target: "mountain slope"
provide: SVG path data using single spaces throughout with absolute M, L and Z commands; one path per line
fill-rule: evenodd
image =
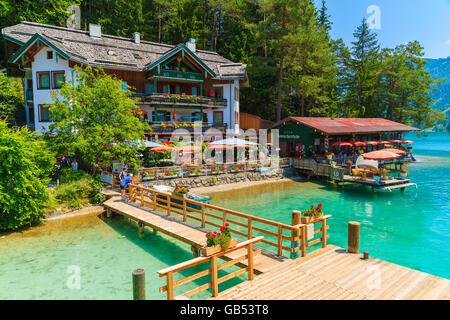
M 432 108 L 443 111 L 447 110 L 450 106 L 450 57 L 441 59 L 425 59 L 428 63 L 425 68 L 434 78 L 441 79 L 445 78 L 446 80 L 438 87 L 436 91 L 430 94 L 431 98 L 436 101 Z

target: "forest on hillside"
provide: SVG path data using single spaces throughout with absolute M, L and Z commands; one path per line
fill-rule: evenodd
M 71 5 L 78 5 L 81 10 L 81 28 L 86 30 L 89 23 L 101 24 L 103 33 L 131 38 L 133 32 L 139 31 L 143 40 L 174 44 L 185 43 L 190 38 L 195 38 L 198 49 L 215 51 L 232 61 L 246 63 L 250 86 L 241 90 L 241 111 L 258 115 L 265 119 L 274 121 L 289 115 L 306 116 L 354 117 L 381 117 L 424 128 L 428 128 L 445 119 L 444 113 L 431 108 L 434 102 L 430 96 L 432 88 L 438 88 L 440 81 L 433 78 L 425 68 L 426 62 L 423 58 L 423 48 L 416 40 L 391 48 L 381 48 L 376 33 L 371 30 L 362 15 L 360 24 L 354 28 L 354 40 L 348 48 L 341 39 L 331 39 L 329 32 L 332 26 L 325 0 L 317 9 L 311 0 L 58 0 L 0 0 L 0 28 L 19 23 L 23 20 L 65 26 L 69 14 L 66 9 Z
M 436 129 L 440 131 L 450 131 L 450 123 L 449 119 L 450 111 L 450 57 L 446 58 L 438 59 L 425 59 L 428 63 L 425 68 L 432 76 L 438 79 L 445 79 L 441 84 L 437 86 L 435 91 L 431 92 L 430 97 L 435 101 L 432 107 L 436 109 L 441 111 L 447 115 L 447 120 L 441 121 L 436 125 Z

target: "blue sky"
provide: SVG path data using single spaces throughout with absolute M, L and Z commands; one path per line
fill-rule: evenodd
M 444 58 L 450 56 L 450 0 L 326 0 L 329 14 L 333 23 L 331 34 L 333 39 L 342 38 L 349 47 L 354 39 L 352 34 L 356 28 L 361 22 L 363 17 L 369 18 L 373 15 L 373 11 L 367 13 L 368 7 L 374 5 L 379 8 L 380 16 L 380 29 L 373 29 L 377 34 L 382 47 L 394 47 L 399 44 L 405 43 L 415 40 L 419 41 L 424 48 L 425 58 Z M 318 9 L 321 7 L 322 0 L 314 0 Z M 377 20 L 371 20 L 375 23 Z

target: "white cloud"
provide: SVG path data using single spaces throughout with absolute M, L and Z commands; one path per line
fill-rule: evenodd
M 450 39 L 444 43 L 447 45 L 450 45 Z

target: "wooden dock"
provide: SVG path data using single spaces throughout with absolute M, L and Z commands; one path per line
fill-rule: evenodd
M 281 265 L 277 264 L 270 270 L 256 277 L 251 281 L 247 281 L 222 292 L 217 297 L 209 298 L 215 300 L 334 300 L 396 300 L 433 299 L 446 300 L 450 299 L 450 281 L 442 278 L 374 258 L 370 258 L 366 260 L 361 259 L 362 255 L 347 253 L 346 250 L 329 244 L 326 248 L 317 250 L 303 258 L 287 261 Z
M 179 198 L 183 204 L 173 202 L 168 194 L 135 185 L 130 185 L 130 203 L 122 202 L 119 197 L 114 196 L 104 203 L 108 215 L 114 212 L 136 221 L 141 232 L 147 226 L 186 243 L 197 249 L 205 245 L 207 229 L 206 225 L 218 226 L 225 222 L 247 228 L 243 230 L 231 228 L 231 232 L 246 237 L 236 247 L 212 256 L 202 257 L 194 252 L 194 259 L 157 271 L 160 277 L 167 277 L 167 284 L 160 288 L 160 292 L 167 292 L 167 299 L 176 299 L 173 289 L 203 277 L 210 277 L 211 281 L 181 294 L 188 297 L 210 288 L 214 299 L 262 300 L 269 299 L 291 300 L 296 299 L 440 299 L 450 300 L 450 284 L 449 280 L 374 258 L 362 259 L 362 255 L 347 253 L 345 249 L 327 244 L 326 221 L 331 216 L 324 216 L 318 223 L 322 226 L 314 230 L 316 240 L 306 240 L 307 232 L 305 224 L 288 225 L 199 202 Z M 174 282 L 174 274 L 203 263 L 210 263 L 210 268 Z M 248 272 L 248 280 L 220 293 L 219 284 Z M 218 271 L 235 265 L 242 268 L 219 278 Z M 256 247 L 259 241 L 274 247 L 276 252 Z M 322 247 L 306 254 L 306 247 L 321 242 Z M 283 256 L 283 250 L 301 256 L 293 260 Z M 186 208 L 189 202 L 198 204 L 200 209 Z M 291 247 L 284 245 L 283 240 L 291 242 Z M 283 234 L 283 230 L 289 231 L 290 236 Z M 156 196 L 165 194 L 165 200 Z M 227 261 L 219 265 L 218 259 Z M 276 231 L 270 231 L 268 227 L 274 227 Z M 270 241 L 270 236 L 277 240 Z M 219 223 L 210 221 L 214 219 Z

